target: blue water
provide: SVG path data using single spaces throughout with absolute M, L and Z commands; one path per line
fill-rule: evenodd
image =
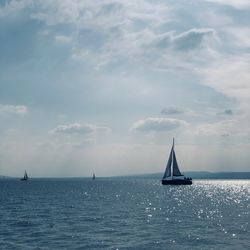
M 140 179 L 96 179 L 95 181 L 84 179 L 34 179 L 27 182 L 22 182 L 18 180 L 0 180 L 0 249 L 120 249 L 250 249 L 250 181 L 236 181 L 210 180 L 195 181 L 192 186 L 162 186 L 158 180 Z

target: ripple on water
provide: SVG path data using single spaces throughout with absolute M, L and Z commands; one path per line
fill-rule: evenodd
M 23 183 L 16 181 L 0 181 L 0 214 L 1 218 L 0 231 L 0 241 L 2 249 L 117 249 L 166 249 L 166 245 L 170 249 L 235 249 L 239 247 L 246 250 L 250 243 L 249 235 L 250 207 L 250 181 L 224 181 L 220 180 L 212 181 L 207 180 L 194 182 L 193 186 L 162 186 L 158 180 L 112 179 L 100 179 L 93 182 L 82 178 L 82 180 L 40 180 Z

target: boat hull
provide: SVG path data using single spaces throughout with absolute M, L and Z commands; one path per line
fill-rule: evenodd
M 164 180 L 160 181 L 162 182 L 162 185 L 192 185 L 192 180 L 190 179 L 174 179 L 170 180 Z

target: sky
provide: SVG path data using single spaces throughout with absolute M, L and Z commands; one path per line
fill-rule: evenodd
M 181 171 L 250 171 L 250 25 L 250 0 L 128 0 L 0 0 L 0 175 L 22 176 L 25 168 L 30 176 L 43 177 L 91 176 L 93 172 L 98 176 L 107 176 L 164 172 L 165 167 L 174 136 L 177 158 Z

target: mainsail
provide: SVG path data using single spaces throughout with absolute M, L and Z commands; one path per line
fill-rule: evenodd
M 163 178 L 163 179 L 167 177 L 171 176 L 171 172 L 172 158 L 173 147 L 172 147 L 169 157 L 166 168 Z

